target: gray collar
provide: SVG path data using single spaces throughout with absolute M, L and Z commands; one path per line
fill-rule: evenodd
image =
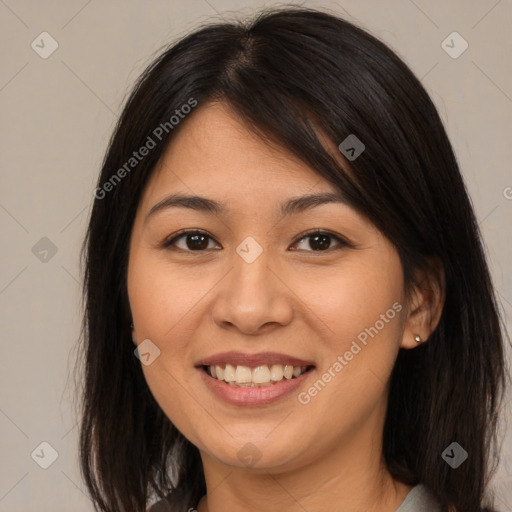
M 400 506 L 396 510 L 396 512 L 441 512 L 441 509 L 437 501 L 424 485 L 419 484 L 412 488 Z

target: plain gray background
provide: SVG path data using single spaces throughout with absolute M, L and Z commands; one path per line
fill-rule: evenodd
M 54 511 L 93 511 L 80 476 L 77 458 L 77 419 L 74 409 L 74 362 L 80 323 L 80 273 L 78 255 L 93 198 L 93 190 L 108 141 L 125 98 L 135 79 L 163 45 L 179 38 L 203 22 L 250 15 L 258 8 L 280 4 L 253 0 L 122 1 L 76 0 L 66 2 L 0 0 L 0 39 L 2 50 L 0 81 L 1 130 L 0 213 L 1 239 L 0 314 L 2 338 L 0 414 L 0 512 Z M 509 330 L 512 307 L 512 263 L 510 253 L 512 202 L 512 103 L 511 42 L 512 8 L 511 0 L 400 0 L 386 1 L 342 0 L 294 2 L 309 7 L 326 8 L 361 26 L 387 43 L 416 73 L 435 102 L 453 144 L 480 223 L 494 279 Z M 502 418 L 504 441 L 500 469 L 493 482 L 501 511 L 512 511 L 512 437 L 509 392 Z M 53 449 L 57 458 L 46 470 L 40 465 L 51 462 Z M 465 39 L 468 48 L 454 59 L 462 49 Z M 48 56 L 53 44 L 59 47 Z M 453 46 L 450 56 L 445 45 Z M 455 30 L 463 39 L 451 35 Z

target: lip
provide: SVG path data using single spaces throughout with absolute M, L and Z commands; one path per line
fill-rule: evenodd
M 244 365 L 253 368 L 257 366 L 279 364 L 285 365 L 288 364 L 295 366 L 314 366 L 313 362 L 297 358 L 290 355 L 272 352 L 268 352 L 252 354 L 237 352 L 229 352 L 219 353 L 203 359 L 196 364 L 196 367 L 216 365 L 227 363 L 235 365 Z
M 202 366 L 198 366 L 197 370 L 208 388 L 213 394 L 222 400 L 232 405 L 241 406 L 264 406 L 274 403 L 291 394 L 307 379 L 313 374 L 314 368 L 310 369 L 298 377 L 289 380 L 285 379 L 277 383 L 262 387 L 241 387 L 233 386 L 225 382 L 212 377 L 206 372 Z

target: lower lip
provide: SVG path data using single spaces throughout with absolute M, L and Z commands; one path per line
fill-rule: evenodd
M 265 405 L 275 402 L 282 398 L 291 394 L 312 374 L 314 369 L 309 370 L 298 377 L 287 380 L 286 378 L 277 383 L 262 387 L 243 387 L 233 386 L 225 382 L 212 377 L 202 368 L 198 368 L 202 378 L 210 390 L 218 397 L 231 404 L 240 406 Z

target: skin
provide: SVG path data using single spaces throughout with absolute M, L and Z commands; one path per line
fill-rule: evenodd
M 321 192 L 336 192 L 334 187 L 296 157 L 253 136 L 225 104 L 212 103 L 199 106 L 179 129 L 151 177 L 140 201 L 131 237 L 128 273 L 128 295 L 134 323 L 133 339 L 137 343 L 149 338 L 162 352 L 151 365 L 141 365 L 149 387 L 160 406 L 177 428 L 200 450 L 207 484 L 207 494 L 199 503 L 198 512 L 240 511 L 314 512 L 327 510 L 392 512 L 402 503 L 411 487 L 392 479 L 382 458 L 382 437 L 390 376 L 399 348 L 416 348 L 415 334 L 426 340 L 439 320 L 443 299 L 442 286 L 430 275 L 418 275 L 425 285 L 406 292 L 401 263 L 395 247 L 365 217 L 344 203 L 325 204 L 284 218 L 279 215 L 279 204 L 292 197 Z M 254 354 L 272 350 L 315 362 L 315 369 L 298 391 L 272 404 L 248 407 L 226 404 L 211 393 L 194 366 L 201 358 L 232 350 Z M 397 302 L 403 307 L 308 404 L 300 404 L 296 394 L 309 388 L 347 350 L 360 332 L 371 326 Z M 147 217 L 149 210 L 166 196 L 177 192 L 204 196 L 225 204 L 229 212 L 220 215 L 179 207 L 169 208 Z M 176 242 L 177 247 L 162 248 L 162 242 L 183 229 L 199 229 L 210 235 L 207 248 L 193 251 L 184 236 Z M 314 241 L 302 234 L 313 229 L 326 230 L 349 240 L 353 247 L 344 246 L 331 237 L 329 249 L 315 251 Z M 247 263 L 235 250 L 248 235 L 254 238 L 264 251 L 253 263 Z M 254 444 L 260 457 L 252 467 L 246 467 L 237 454 L 248 443 Z M 349 165 L 333 144 L 326 141 L 346 170 Z

